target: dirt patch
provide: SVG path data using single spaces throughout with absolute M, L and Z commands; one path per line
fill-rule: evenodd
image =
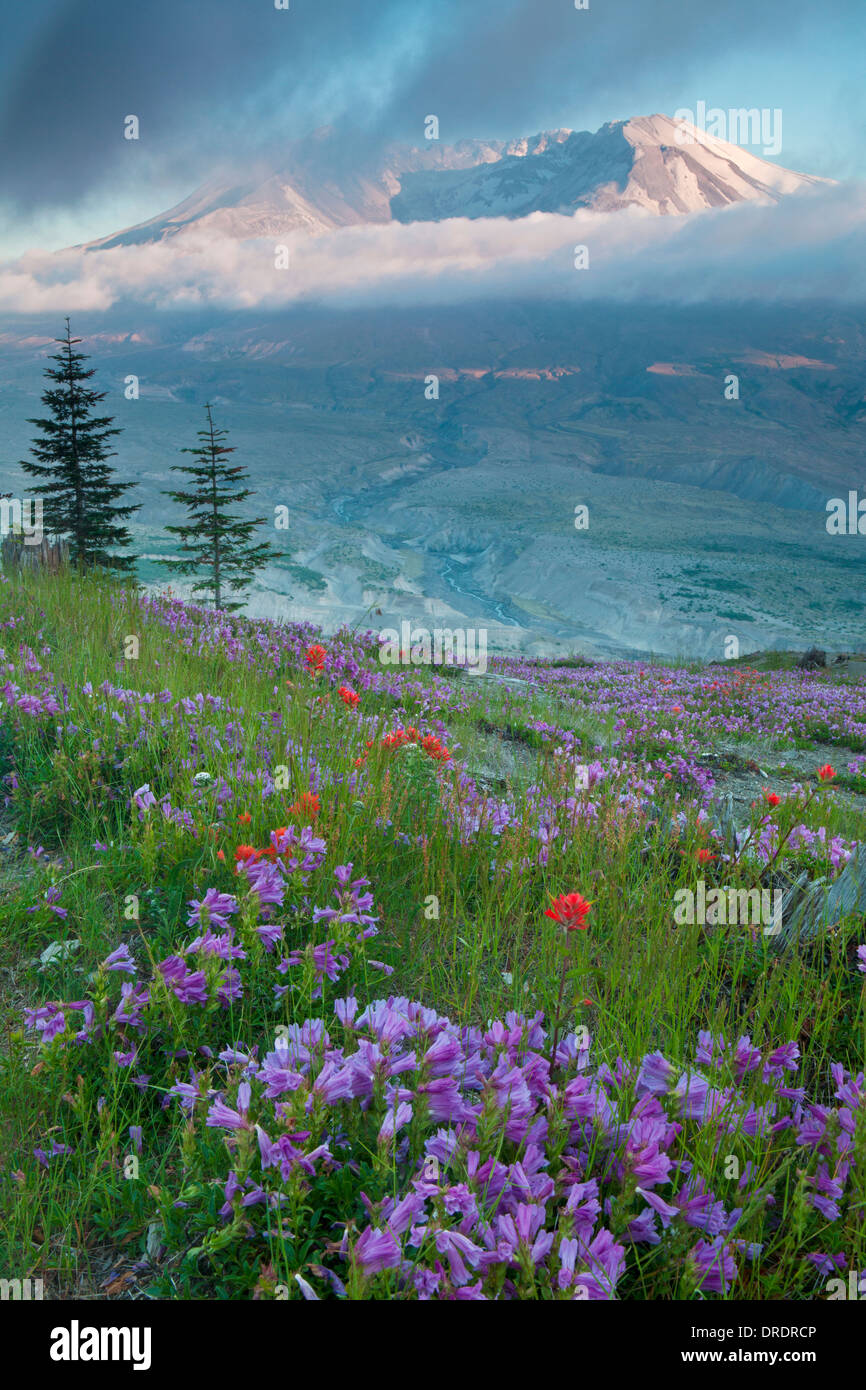
M 714 795 L 732 795 L 735 809 L 747 818 L 752 802 L 762 799 L 765 788 L 784 796 L 796 784 L 816 785 L 818 769 L 829 763 L 839 773 L 847 772 L 847 763 L 855 756 L 848 750 L 840 749 L 838 745 L 816 744 L 807 749 L 783 748 L 776 749 L 760 743 L 723 742 L 701 753 L 699 760 L 712 771 L 716 781 Z M 834 789 L 835 795 L 857 811 L 866 812 L 866 795 L 840 786 Z

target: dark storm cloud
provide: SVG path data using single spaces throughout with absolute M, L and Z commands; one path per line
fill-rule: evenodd
M 207 173 L 202 164 L 249 154 L 268 141 L 305 133 L 305 106 L 310 110 L 323 84 L 343 72 L 350 85 L 350 65 L 400 22 L 401 12 L 412 7 L 386 0 L 376 6 L 351 0 L 293 0 L 289 12 L 276 11 L 271 0 L 146 0 L 66 0 L 42 6 L 42 29 L 21 45 L 14 63 L 7 47 L 0 117 L 0 191 L 23 211 L 39 205 L 64 205 L 95 189 L 106 178 L 129 175 L 131 144 L 123 139 L 123 118 L 132 113 L 141 119 L 141 139 L 136 150 L 149 174 Z M 340 92 L 333 93 L 334 115 L 339 115 Z
M 580 120 L 580 111 L 605 99 L 612 119 L 636 113 L 622 106 L 623 93 L 647 91 L 697 65 L 777 35 L 788 39 L 815 10 L 810 0 L 730 0 L 723 6 L 697 6 L 690 0 L 592 0 L 589 11 L 576 11 L 568 0 L 297 0 L 282 12 L 269 0 L 35 0 L 7 32 L 0 116 L 0 195 L 17 215 L 73 204 L 121 182 L 187 180 L 191 188 L 216 168 L 263 156 L 328 121 L 365 140 L 421 136 L 424 115 L 438 114 L 444 141 L 467 135 L 510 135 Z M 123 140 L 123 118 L 130 113 L 141 118 L 141 141 Z
M 611 120 L 649 112 L 634 107 L 632 94 L 644 85 L 649 93 L 675 78 L 687 78 L 689 66 L 715 61 L 733 49 L 747 50 L 764 37 L 795 35 L 803 20 L 815 14 L 810 0 L 730 0 L 722 6 L 688 0 L 590 0 L 590 10 L 576 12 L 570 0 L 519 0 L 515 3 L 474 3 L 470 0 L 461 12 L 461 41 L 438 46 L 406 80 L 395 103 L 405 113 L 423 108 L 440 115 L 453 129 L 442 138 L 463 134 L 529 134 L 540 116 L 545 124 L 573 123 L 581 107 L 607 100 L 621 106 L 623 92 L 628 92 L 628 107 L 611 111 Z M 479 121 L 498 128 L 478 131 Z

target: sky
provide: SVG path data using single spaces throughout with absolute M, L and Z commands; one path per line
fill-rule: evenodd
M 325 124 L 341 132 L 349 162 L 392 139 L 422 140 L 425 116 L 438 115 L 441 139 L 507 138 L 559 127 L 593 130 L 608 120 L 706 106 L 782 109 L 783 141 L 777 163 L 840 180 L 866 178 L 866 104 L 862 71 L 866 40 L 865 0 L 727 0 L 724 5 L 696 4 L 694 0 L 589 0 L 589 10 L 576 10 L 571 0 L 298 0 L 279 11 L 272 0 L 151 0 L 139 4 L 100 0 L 0 0 L 0 261 L 37 248 L 49 251 L 103 236 L 168 209 L 213 175 L 263 159 L 278 166 L 281 147 Z M 133 114 L 140 120 L 140 140 L 123 139 L 124 119 Z

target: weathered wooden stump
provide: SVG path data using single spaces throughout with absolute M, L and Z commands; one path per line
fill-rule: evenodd
M 21 536 L 6 535 L 0 547 L 0 554 L 4 570 L 57 572 L 69 564 L 69 546 L 66 540 L 50 542 L 44 537 L 37 545 L 27 544 Z

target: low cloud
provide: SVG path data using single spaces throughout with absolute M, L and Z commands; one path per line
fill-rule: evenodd
M 866 218 L 866 184 L 847 184 L 791 196 L 774 205 L 743 204 L 684 217 L 659 217 L 633 209 L 612 213 L 578 212 L 572 216 L 537 213 L 521 220 L 493 219 L 350 227 L 319 236 L 239 241 L 192 232 L 155 244 L 94 251 L 32 252 L 0 268 L 0 311 L 6 315 L 103 311 L 126 302 L 161 310 L 274 308 L 303 304 L 336 307 L 436 305 L 488 298 L 597 299 L 681 304 L 738 300 L 786 303 L 809 299 L 866 300 L 866 271 L 861 257 Z M 575 268 L 575 250 L 587 247 L 588 268 Z M 279 248 L 288 248 L 288 268 L 277 268 Z

